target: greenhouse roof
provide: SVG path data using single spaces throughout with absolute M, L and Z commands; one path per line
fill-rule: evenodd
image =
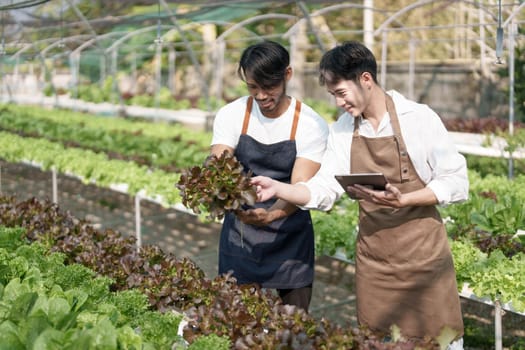
M 1 1 L 0 2 L 0 10 L 11 10 L 25 8 L 31 7 L 45 3 L 51 0 L 11 0 L 9 1 L 3 0 Z
M 43 53 L 47 57 L 53 55 L 84 54 L 84 50 L 110 51 L 114 49 L 126 52 L 133 50 L 139 51 L 136 45 L 143 45 L 141 52 L 151 51 L 151 43 L 156 42 L 170 43 L 178 52 L 205 51 L 209 37 L 205 40 L 198 26 L 208 22 L 216 24 L 216 38 L 229 40 L 229 48 L 244 44 L 248 40 L 259 40 L 263 38 L 279 38 L 290 41 L 291 34 L 297 33 L 298 23 L 306 23 L 307 45 L 323 49 L 339 41 L 357 38 L 376 44 L 385 39 L 380 35 L 389 32 L 388 44 L 402 42 L 402 47 L 408 47 L 407 40 L 418 40 L 422 43 L 449 41 L 448 49 L 443 49 L 445 59 L 451 56 L 477 54 L 477 43 L 481 40 L 487 43 L 484 47 L 490 56 L 495 42 L 496 26 L 502 26 L 506 36 L 512 22 L 523 23 L 525 2 L 515 0 L 502 1 L 503 16 L 498 24 L 498 8 L 493 0 L 487 0 L 474 3 L 467 0 L 457 2 L 421 0 L 416 1 L 402 0 L 396 6 L 370 1 L 371 7 L 365 7 L 366 1 L 357 2 L 323 1 L 260 1 L 250 0 L 204 1 L 138 0 L 114 2 L 99 2 L 96 7 L 90 0 L 0 0 L 2 34 L 0 51 L 7 58 L 35 58 Z M 484 38 L 469 37 L 457 40 L 458 33 L 480 32 L 483 28 Z M 364 35 L 364 18 L 372 18 L 370 35 L 367 39 Z M 450 16 L 459 11 L 469 18 L 469 23 L 458 22 L 459 16 Z M 373 17 L 364 15 L 365 9 L 373 13 Z M 241 35 L 229 35 L 238 30 Z M 468 40 L 466 45 L 460 40 Z

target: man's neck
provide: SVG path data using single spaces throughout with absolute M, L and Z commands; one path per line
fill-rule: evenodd
M 363 117 L 368 120 L 376 131 L 380 124 L 386 113 L 386 99 L 385 94 L 383 90 L 376 85 L 372 90 L 370 94 L 370 98 L 368 106 L 364 112 L 363 110 Z

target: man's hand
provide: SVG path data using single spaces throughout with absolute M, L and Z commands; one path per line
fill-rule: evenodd
M 257 226 L 265 226 L 269 224 L 276 219 L 273 214 L 272 216 L 272 211 L 269 211 L 263 208 L 257 208 L 253 209 L 236 211 L 235 214 L 243 223 L 252 225 Z
M 356 198 L 361 199 L 380 205 L 387 206 L 395 208 L 399 208 L 403 207 L 402 200 L 402 194 L 400 190 L 394 186 L 389 183 L 386 186 L 384 191 L 373 190 L 368 187 L 359 185 L 348 186 L 347 190 L 355 196 Z
M 272 179 L 268 177 L 264 176 L 256 176 L 251 179 L 251 183 L 256 186 L 257 198 L 257 202 L 263 202 L 270 199 L 274 197 L 276 193 L 276 182 Z

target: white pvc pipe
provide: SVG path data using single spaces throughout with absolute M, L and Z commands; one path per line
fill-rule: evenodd
M 52 167 L 52 199 L 54 203 L 58 203 L 57 186 L 57 172 L 55 167 Z
M 496 300 L 494 304 L 495 304 L 495 349 L 498 350 L 502 350 L 502 317 L 503 311 L 499 300 Z
M 141 229 L 141 220 L 140 203 L 141 197 L 139 193 L 137 193 L 135 197 L 135 221 L 136 241 L 137 249 L 138 249 L 142 246 Z

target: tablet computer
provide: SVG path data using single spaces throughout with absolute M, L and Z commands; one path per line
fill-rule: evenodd
M 343 175 L 335 175 L 336 180 L 337 180 L 346 192 L 348 186 L 357 184 L 368 187 L 374 190 L 384 190 L 387 183 L 385 176 L 381 173 L 353 173 L 355 174 Z M 352 199 L 354 197 L 351 195 Z

